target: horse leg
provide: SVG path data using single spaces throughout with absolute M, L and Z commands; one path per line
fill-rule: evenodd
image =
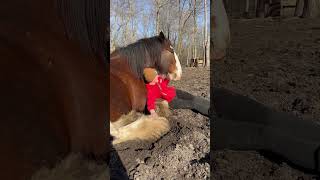
M 151 141 L 159 138 L 163 135 L 168 132 L 170 128 L 169 123 L 167 119 L 163 117 L 153 118 L 150 116 L 145 115 L 141 114 L 139 118 L 132 123 L 117 129 L 117 130 L 112 132 L 112 135 L 116 137 L 116 139 L 111 143 L 116 144 L 117 144 L 128 141 L 135 140 Z M 126 118 L 128 117 L 123 117 Z
M 115 121 L 114 122 L 110 122 L 110 135 L 111 135 L 115 138 L 112 143 L 116 144 L 132 140 L 155 140 L 159 138 L 167 132 L 169 131 L 169 123 L 167 119 L 163 117 L 155 118 L 150 117 L 152 116 L 142 114 L 135 111 L 132 111 L 126 115 L 123 115 Z
M 210 105 L 210 101 L 207 100 L 203 98 L 195 96 L 185 91 L 184 91 L 177 89 L 176 92 L 176 98 L 173 99 L 170 103 L 170 107 L 172 107 L 174 109 L 190 109 L 194 111 L 198 112 L 206 116 L 209 116 Z
M 225 148 L 239 150 L 259 150 L 270 151 L 283 157 L 293 163 L 301 167 L 312 170 L 313 170 L 320 174 L 320 124 L 314 121 L 308 120 L 308 121 L 299 119 L 292 115 L 282 112 L 278 112 L 244 96 L 232 92 L 225 89 L 216 88 L 213 95 L 215 106 L 215 110 L 218 116 L 214 122 L 215 130 L 212 132 L 215 139 L 214 149 L 223 149 Z
M 111 116 L 110 123 L 110 134 L 115 138 L 112 143 L 116 144 L 132 140 L 154 140 L 159 138 L 169 130 L 169 123 L 167 119 L 162 117 L 156 118 L 136 112 L 144 108 L 146 96 L 144 84 L 132 78 L 133 77 L 126 73 L 125 72 L 119 73 L 111 66 L 110 82 L 111 86 L 111 91 L 110 108 L 111 115 L 117 113 L 117 116 Z

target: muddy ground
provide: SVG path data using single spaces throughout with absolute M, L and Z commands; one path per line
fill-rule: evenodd
M 158 141 L 149 143 L 126 143 L 115 146 L 115 151 L 111 155 L 111 173 L 113 177 L 118 177 L 122 179 L 126 176 L 120 173 L 126 171 L 127 176 L 131 179 L 139 179 L 144 180 L 159 179 L 209 179 L 210 169 L 209 163 L 210 139 L 210 124 L 208 118 L 189 110 L 184 110 L 173 110 L 173 115 L 169 117 L 171 130 Z M 194 95 L 203 97 L 209 100 L 210 83 L 209 68 L 184 68 L 181 81 L 172 83 L 175 87 L 189 92 Z M 119 164 L 119 160 L 116 160 L 118 155 L 123 163 L 123 169 Z
M 307 121 L 309 120 L 320 121 L 320 19 L 316 20 L 297 19 L 291 18 L 292 19 L 274 20 L 269 19 L 263 20 L 233 20 L 231 23 L 231 46 L 226 60 L 222 62 L 215 62 L 213 70 L 215 85 L 229 89 L 252 98 L 279 111 L 292 113 Z M 214 151 L 212 164 L 213 165 L 212 179 L 277 179 L 281 180 L 316 179 L 315 175 L 296 169 L 283 162 L 276 163 L 255 152 L 227 151 Z

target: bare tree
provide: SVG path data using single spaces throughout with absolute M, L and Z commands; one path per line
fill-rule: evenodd
M 197 58 L 197 54 L 196 41 L 197 25 L 196 10 L 196 0 L 194 0 L 193 3 L 193 20 L 194 24 L 193 29 L 193 59 L 196 59 Z
M 294 16 L 301 16 L 303 11 L 304 4 L 304 0 L 297 0 L 296 2 L 296 6 L 294 14 Z
M 246 0 L 246 4 L 244 16 L 247 18 L 249 17 L 249 11 L 250 3 L 249 5 L 250 1 L 251 0 Z
M 320 15 L 320 4 L 319 0 L 297 0 L 296 3 L 296 7 L 294 15 L 296 16 L 303 17 L 319 17 Z
M 168 3 L 169 3 L 170 0 L 154 0 L 155 7 L 156 17 L 156 33 L 157 35 L 160 31 L 160 12 L 163 7 Z
M 192 14 L 193 10 L 192 11 L 192 6 L 189 5 L 189 8 L 186 10 L 184 10 L 184 8 L 186 4 L 186 0 L 179 0 L 179 9 L 178 13 L 179 17 L 178 22 L 178 38 L 177 49 L 178 53 L 181 53 L 183 37 L 186 31 L 185 29 L 187 21 L 188 21 Z
M 173 44 L 182 64 L 186 64 L 189 58 L 196 58 L 200 55 L 205 59 L 209 59 L 209 53 L 206 53 L 207 48 L 209 51 L 208 32 L 208 20 L 207 16 L 208 10 L 207 5 L 210 1 L 198 0 L 118 0 L 111 0 L 111 15 L 110 19 L 111 25 L 111 51 L 117 47 L 123 46 L 133 42 L 141 38 L 158 35 L 159 31 L 163 31 Z M 209 66 L 209 62 L 205 63 Z
M 210 66 L 210 58 L 209 51 L 210 53 L 209 42 L 208 33 L 207 14 L 207 2 L 208 1 L 204 0 L 204 17 L 205 15 L 204 20 L 204 48 L 203 46 L 204 51 L 202 52 L 204 52 L 204 56 L 205 66 Z

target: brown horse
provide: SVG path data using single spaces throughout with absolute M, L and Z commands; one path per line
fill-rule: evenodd
M 129 118 L 124 116 L 130 112 L 140 112 L 144 111 L 146 103 L 146 91 L 143 76 L 143 69 L 146 67 L 152 67 L 157 69 L 162 74 L 167 74 L 171 80 L 180 80 L 182 72 L 180 63 L 178 57 L 172 47 L 170 40 L 166 38 L 162 32 L 158 36 L 142 39 L 137 42 L 116 50 L 111 54 L 110 67 L 110 112 L 111 116 L 110 121 L 110 134 L 116 138 L 113 142 L 115 144 L 131 140 L 153 140 L 158 138 L 168 131 L 169 127 L 168 122 L 165 118 L 160 118 L 156 120 L 148 118 L 148 116 L 141 115 Z M 129 113 L 132 115 L 135 113 Z
M 98 156 L 107 152 L 107 132 L 106 122 L 107 116 L 106 112 L 107 106 L 106 72 L 107 62 L 104 56 L 106 50 L 105 43 L 107 31 L 106 27 L 107 5 L 105 0 L 49 0 L 45 1 L 39 0 L 11 0 L 1 3 L 0 10 L 0 79 L 1 85 L 0 90 L 1 94 L 0 107 L 0 163 L 0 179 L 20 180 L 30 178 L 33 173 L 43 165 L 53 165 L 57 159 L 71 152 L 93 153 Z

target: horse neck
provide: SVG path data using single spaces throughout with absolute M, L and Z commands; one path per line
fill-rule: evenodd
M 111 53 L 110 58 L 110 62 L 111 66 L 116 66 L 117 68 L 121 68 L 121 67 L 126 69 L 132 73 L 133 73 L 136 78 L 140 80 L 142 80 L 142 76 L 144 75 L 134 73 L 134 65 L 133 65 L 129 62 L 133 60 L 130 58 L 124 55 L 123 55 L 116 51 L 115 51 Z M 151 61 L 150 60 L 146 60 L 148 61 L 142 65 L 144 66 L 140 67 L 141 69 L 138 70 L 138 73 L 139 73 L 140 70 L 143 74 L 143 69 L 147 67 L 154 67 L 154 64 L 149 62 Z

